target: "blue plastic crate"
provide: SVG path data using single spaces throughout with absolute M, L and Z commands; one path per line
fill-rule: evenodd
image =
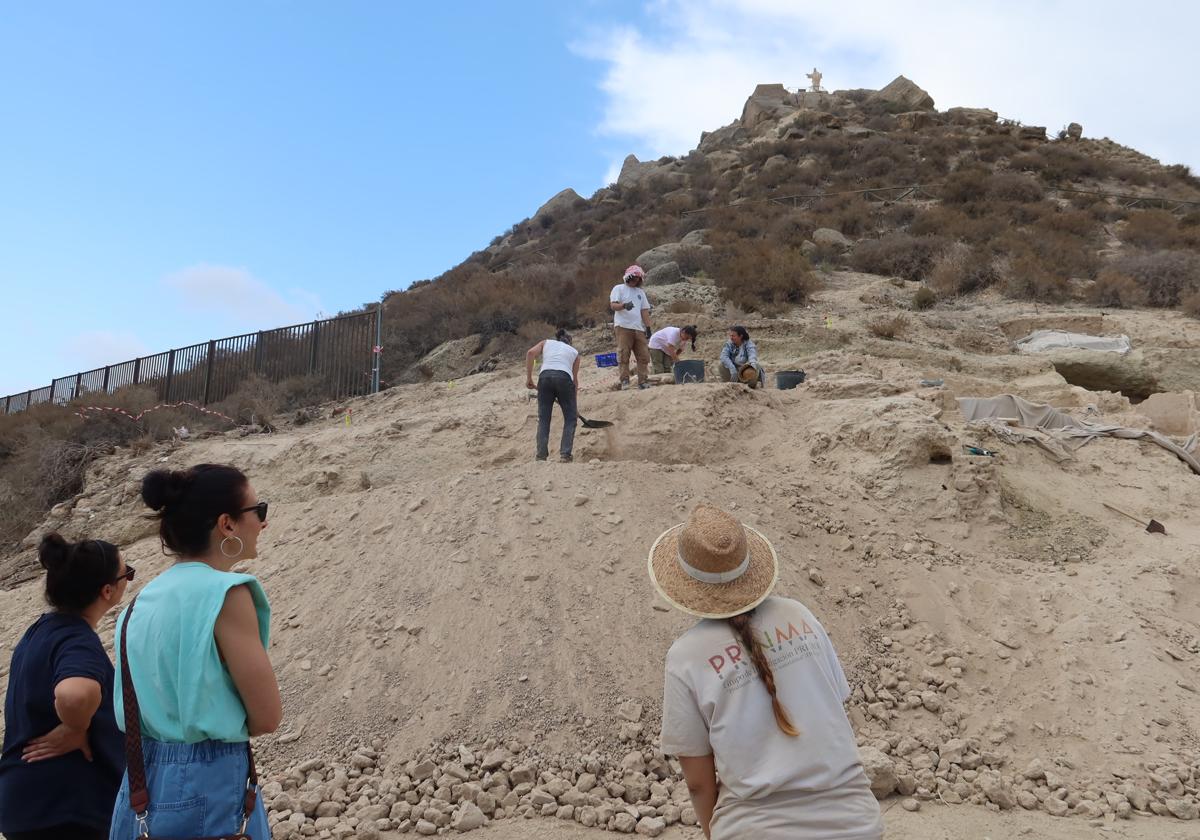
M 597 354 L 595 357 L 597 367 L 615 367 L 618 363 L 616 353 L 606 353 L 604 354 Z

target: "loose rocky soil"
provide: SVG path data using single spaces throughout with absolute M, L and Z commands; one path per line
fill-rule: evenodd
M 810 381 L 787 393 L 708 383 L 615 393 L 612 370 L 585 369 L 580 400 L 584 415 L 616 422 L 608 432 L 580 431 L 573 465 L 532 461 L 536 409 L 516 368 L 392 390 L 324 410 L 321 419 L 266 435 L 218 435 L 107 458 L 93 467 L 83 496 L 55 511 L 44 527 L 119 540 L 143 582 L 168 565 L 137 498 L 138 479 L 151 468 L 222 460 L 245 468 L 273 515 L 252 565 L 273 600 L 272 653 L 285 696 L 286 723 L 279 734 L 259 740 L 275 836 L 371 837 L 383 832 L 443 833 L 495 823 L 495 837 L 574 837 L 587 824 L 650 835 L 694 820 L 676 765 L 656 750 L 663 656 L 689 620 L 656 601 L 645 578 L 645 556 L 655 537 L 703 499 L 727 507 L 773 539 L 783 562 L 779 593 L 805 601 L 829 628 L 856 691 L 848 709 L 874 788 L 888 810 L 889 837 L 1083 837 L 1101 828 L 1114 838 L 1181 837 L 1176 820 L 1195 820 L 1200 806 L 1200 575 L 1195 562 L 1200 476 L 1153 444 L 1100 438 L 1059 458 L 1031 444 L 1009 444 L 963 422 L 953 397 L 1010 393 L 1135 426 L 1149 423 L 1123 396 L 1070 387 L 1045 359 L 1012 354 L 1006 332 L 1092 319 L 1105 332 L 1124 332 L 1156 362 L 1159 382 L 1185 378 L 1200 345 L 1200 327 L 1172 313 L 1040 309 L 999 300 L 912 314 L 902 341 L 875 339 L 864 323 L 912 294 L 879 277 L 833 274 L 814 306 L 780 319 L 747 321 L 768 369 L 804 368 Z M 8 652 L 40 607 L 38 586 L 32 582 L 0 593 L 0 681 L 6 680 Z M 701 356 L 716 357 L 723 320 L 710 311 L 687 316 L 702 325 Z M 1102 508 L 1102 500 L 1166 523 L 1170 536 L 1155 536 Z M 580 337 L 587 353 L 609 349 L 601 330 Z M 999 451 L 995 458 L 968 455 L 965 444 Z

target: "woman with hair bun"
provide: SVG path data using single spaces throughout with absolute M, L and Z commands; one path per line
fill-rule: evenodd
M 0 829 L 9 840 L 41 839 L 94 840 L 108 836 L 113 803 L 125 768 L 124 744 L 113 713 L 114 669 L 95 630 L 102 618 L 120 602 L 134 573 L 114 544 L 99 539 L 70 543 L 57 533 L 49 533 L 40 542 L 38 557 L 46 572 L 43 595 L 52 609 L 33 622 L 13 651 L 5 703 L 3 752 L 0 758 Z
M 276 731 L 282 719 L 282 706 L 276 678 L 266 651 L 270 610 L 265 593 L 254 576 L 231 571 L 239 562 L 257 557 L 257 539 L 267 523 L 268 504 L 260 500 L 244 474 L 232 466 L 201 464 L 184 471 L 154 470 L 142 482 L 142 500 L 158 514 L 163 551 L 177 558 L 173 565 L 145 586 L 117 621 L 117 715 L 132 746 L 129 770 L 118 794 L 112 822 L 111 840 L 129 840 L 147 833 L 154 837 L 227 836 L 241 831 L 255 840 L 268 840 L 270 835 L 249 745 L 250 737 Z

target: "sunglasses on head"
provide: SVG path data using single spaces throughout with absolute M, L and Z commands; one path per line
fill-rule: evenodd
M 268 502 L 263 501 L 253 506 L 247 507 L 239 510 L 238 514 L 251 511 L 255 512 L 260 522 L 266 522 L 268 510 Z

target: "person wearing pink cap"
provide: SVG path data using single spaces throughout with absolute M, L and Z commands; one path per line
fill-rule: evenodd
M 650 356 L 648 340 L 652 332 L 650 316 L 651 306 L 642 287 L 645 276 L 644 270 L 635 264 L 625 270 L 622 283 L 613 287 L 610 296 L 610 307 L 614 314 L 614 324 L 617 340 L 620 386 L 623 391 L 630 387 L 629 357 L 632 352 L 636 359 L 639 390 L 648 387 Z

